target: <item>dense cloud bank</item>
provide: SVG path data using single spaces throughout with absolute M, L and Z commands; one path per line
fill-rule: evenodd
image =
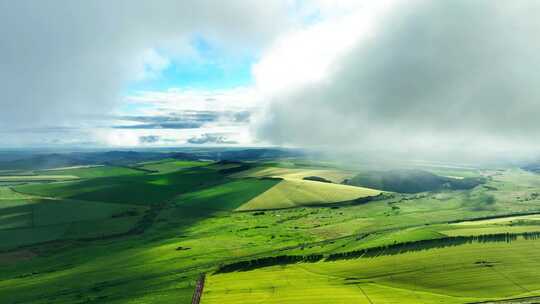
M 196 56 L 190 45 L 191 40 L 199 35 L 219 43 L 225 51 L 234 52 L 260 47 L 289 22 L 285 1 L 271 1 L 263 5 L 247 0 L 220 1 L 208 0 L 184 1 L 167 0 L 153 1 L 104 1 L 70 1 L 62 0 L 40 1 L 22 0 L 18 1 L 0 0 L 0 93 L 0 127 L 17 129 L 21 127 L 69 124 L 91 115 L 103 115 L 111 111 L 121 98 L 130 82 L 154 75 L 169 64 L 176 56 Z
M 328 76 L 316 83 L 307 84 L 285 95 L 275 95 L 257 129 L 258 137 L 273 143 L 303 146 L 332 147 L 343 149 L 377 149 L 407 152 L 426 151 L 440 152 L 457 151 L 479 155 L 496 151 L 529 152 L 538 148 L 537 136 L 540 132 L 540 29 L 540 1 L 527 1 L 456 0 L 452 1 L 407 1 L 394 6 L 384 17 L 378 19 L 369 38 L 359 41 L 352 50 L 333 64 Z

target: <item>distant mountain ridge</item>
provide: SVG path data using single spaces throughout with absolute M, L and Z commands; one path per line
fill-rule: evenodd
M 0 170 L 38 170 L 81 165 L 129 165 L 141 162 L 158 160 L 168 158 L 183 160 L 196 160 L 203 159 L 219 161 L 242 161 L 271 159 L 283 157 L 291 157 L 304 155 L 300 151 L 288 149 L 266 148 L 230 149 L 180 149 L 176 151 L 158 152 L 160 151 L 122 151 L 88 152 L 48 153 L 37 153 L 33 154 L 25 153 L 19 156 L 15 155 L 11 155 L 11 159 L 6 158 L 0 161 Z

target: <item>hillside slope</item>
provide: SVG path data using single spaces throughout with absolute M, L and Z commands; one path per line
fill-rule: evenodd
M 434 191 L 446 189 L 459 190 L 471 189 L 485 182 L 482 178 L 478 177 L 458 178 L 452 178 L 444 176 L 440 176 L 423 170 L 391 170 L 389 171 L 370 171 L 361 173 L 350 179 L 345 181 L 346 184 L 367 187 L 387 191 L 406 193 L 415 193 L 427 191 Z
M 371 196 L 375 196 L 381 193 L 380 191 L 371 189 L 344 185 L 297 179 L 285 179 L 265 192 L 249 201 L 236 210 L 240 211 L 287 208 L 306 206 L 315 206 L 343 202 Z

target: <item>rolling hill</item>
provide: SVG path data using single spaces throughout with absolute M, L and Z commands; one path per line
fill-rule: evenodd
M 284 179 L 265 192 L 249 201 L 236 210 L 240 211 L 274 209 L 308 206 L 320 206 L 351 201 L 358 199 L 380 195 L 380 191 L 371 189 L 344 185 L 297 179 Z
M 429 191 L 434 191 L 446 189 L 453 190 L 459 190 L 470 189 L 485 182 L 483 178 L 478 177 L 456 178 L 441 176 L 426 171 L 409 169 L 407 170 L 373 171 L 363 172 L 345 181 L 346 184 L 367 187 L 387 191 L 406 193 L 415 193 Z

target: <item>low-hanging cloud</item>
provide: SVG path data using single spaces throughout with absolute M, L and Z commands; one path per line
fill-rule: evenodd
M 186 143 L 193 144 L 237 144 L 238 142 L 229 139 L 223 134 L 218 133 L 214 134 L 206 133 L 199 136 L 193 137 L 188 139 Z
M 143 144 L 151 144 L 156 143 L 160 141 L 160 136 L 152 135 L 149 135 L 145 136 L 141 136 L 138 138 L 140 143 Z
M 272 1 L 261 5 L 249 0 L 218 1 L 214 0 L 179 1 L 174 0 L 138 1 L 119 0 L 73 1 L 60 0 L 42 1 L 23 0 L 19 1 L 0 0 L 0 128 L 39 127 L 49 125 L 72 125 L 84 116 L 111 112 L 129 83 L 143 77 L 152 77 L 167 65 L 176 56 L 190 56 L 194 50 L 189 48 L 192 35 L 200 35 L 219 44 L 225 51 L 240 52 L 245 49 L 259 48 L 270 40 L 280 29 L 288 24 L 286 1 Z
M 539 147 L 536 139 L 540 131 L 540 41 L 540 2 L 533 0 L 509 1 L 475 0 L 458 0 L 454 1 L 412 1 L 400 2 L 374 24 L 372 33 L 335 62 L 324 79 L 316 83 L 307 84 L 284 95 L 275 94 L 256 130 L 259 138 L 277 144 L 355 149 L 382 149 L 398 151 L 461 151 L 465 153 L 481 153 L 493 151 L 532 151 Z
M 220 122 L 228 124 L 249 123 L 251 112 L 249 111 L 181 111 L 178 113 L 170 113 L 166 116 L 162 115 L 146 116 L 129 116 L 117 117 L 124 121 L 137 122 L 136 124 L 118 125 L 112 127 L 116 129 L 192 129 L 201 128 L 208 124 Z

